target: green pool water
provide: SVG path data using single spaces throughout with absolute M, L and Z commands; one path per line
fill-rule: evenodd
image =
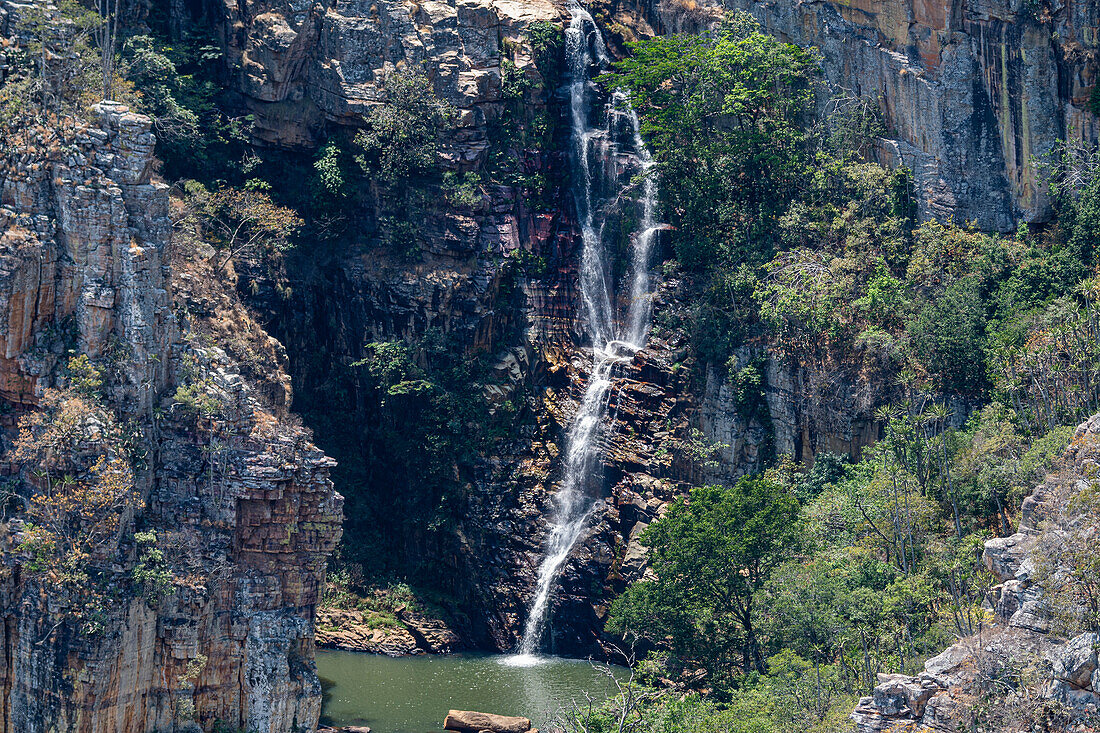
M 446 712 L 451 708 L 530 717 L 535 726 L 544 729 L 551 716 L 574 699 L 583 702 L 585 690 L 594 699 L 602 701 L 615 692 L 613 682 L 587 662 L 550 657 L 540 658 L 464 654 L 394 658 L 360 653 L 318 650 L 316 659 L 318 672 L 325 690 L 321 721 L 330 725 L 367 725 L 376 733 L 424 733 L 441 731 Z M 612 668 L 620 678 L 625 670 Z

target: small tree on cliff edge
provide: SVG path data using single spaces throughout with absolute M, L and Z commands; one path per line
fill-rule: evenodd
M 231 259 L 237 255 L 255 252 L 283 252 L 293 247 L 293 237 L 304 223 L 293 210 L 275 203 L 265 191 L 253 188 L 242 189 L 227 187 L 211 190 L 194 181 L 185 181 L 184 186 L 185 198 L 191 212 L 191 221 L 198 226 L 207 242 L 221 253 L 216 266 L 216 272 L 222 273 Z
M 674 652 L 683 659 L 699 662 L 714 676 L 729 677 L 739 660 L 745 671 L 766 671 L 756 624 L 755 597 L 772 569 L 789 556 L 798 540 L 799 503 L 783 487 L 764 477 L 744 478 L 733 487 L 710 486 L 693 489 L 689 498 L 673 505 L 668 513 L 644 532 L 640 541 L 650 548 L 650 567 L 658 576 L 654 581 L 635 584 L 614 603 L 609 624 L 613 630 L 647 636 L 658 644 L 671 637 Z

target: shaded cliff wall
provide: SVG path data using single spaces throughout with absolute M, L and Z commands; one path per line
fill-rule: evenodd
M 426 3 L 389 2 L 316 4 L 304 12 L 280 3 L 210 8 L 224 32 L 229 68 L 242 70 L 233 83 L 245 109 L 255 115 L 257 143 L 274 150 L 311 149 L 322 140 L 355 130 L 370 107 L 383 99 L 383 79 L 401 67 L 419 67 L 432 82 L 436 93 L 458 109 L 458 125 L 443 142 L 444 168 L 481 174 L 483 184 L 476 203 L 451 205 L 437 186 L 418 221 L 413 252 L 396 252 L 380 240 L 370 211 L 354 211 L 341 241 L 318 244 L 287 256 L 284 275 L 294 293 L 280 296 L 263 262 L 237 264 L 245 294 L 270 331 L 287 346 L 295 388 L 295 405 L 316 429 L 319 443 L 347 462 L 336 477 L 370 495 L 371 513 L 348 516 L 355 543 L 380 542 L 400 570 L 430 560 L 466 638 L 482 646 L 509 647 L 522 623 L 530 581 L 523 569 L 536 566 L 541 546 L 540 522 L 559 426 L 550 420 L 539 389 L 568 381 L 563 366 L 575 351 L 577 300 L 574 283 L 577 246 L 568 181 L 568 129 L 559 78 L 543 78 L 525 34 L 536 20 L 561 26 L 567 14 L 559 3 L 466 0 Z M 485 361 L 484 403 L 494 409 L 508 400 L 518 409 L 504 439 L 471 470 L 457 476 L 461 505 L 450 508 L 459 517 L 453 531 L 428 533 L 428 519 L 411 528 L 390 491 L 400 491 L 385 465 L 361 466 L 372 396 L 363 371 L 347 366 L 366 356 L 369 341 L 403 340 L 413 343 L 443 335 L 463 359 Z M 503 64 L 513 63 L 528 85 L 517 115 L 528 121 L 539 115 L 554 129 L 549 148 L 528 148 L 501 133 L 508 103 L 501 80 Z M 509 157 L 517 175 L 503 178 L 490 171 L 489 156 L 492 146 Z M 542 177 L 547 183 L 543 201 L 530 201 L 517 177 Z
M 1090 0 L 860 0 L 849 2 L 820 1 L 706 0 L 700 3 L 669 0 L 612 3 L 611 13 L 639 33 L 694 32 L 711 26 L 724 10 L 746 10 L 758 18 L 767 31 L 792 42 L 819 47 L 823 54 L 826 78 L 837 91 L 879 98 L 888 131 L 878 150 L 885 163 L 905 166 L 913 170 L 922 217 L 974 224 L 981 230 L 1010 231 L 1021 221 L 1045 221 L 1052 212 L 1037 165 L 1060 139 L 1096 143 L 1100 122 L 1089 101 L 1100 76 L 1100 6 Z
M 70 120 L 59 137 L 47 126 L 32 127 L 24 137 L 8 139 L 0 172 L 0 299 L 5 317 L 0 326 L 0 383 L 9 408 L 3 419 L 7 443 L 18 412 L 35 408 L 45 388 L 63 386 L 58 367 L 73 352 L 89 354 L 104 372 L 103 402 L 122 420 L 132 422 L 146 457 L 135 478 L 147 508 L 122 526 L 120 567 L 113 569 L 112 600 L 98 632 L 81 631 L 45 578 L 24 569 L 27 554 L 19 548 L 25 527 L 19 518 L 9 518 L 0 529 L 0 609 L 5 631 L 0 649 L 0 731 L 24 733 L 52 730 L 110 733 L 209 729 L 219 720 L 230 727 L 275 733 L 316 725 L 321 693 L 313 664 L 313 615 L 328 554 L 340 537 L 341 500 L 327 477 L 333 463 L 241 376 L 237 364 L 215 343 L 191 344 L 199 320 L 185 315 L 187 292 L 167 260 L 171 238 L 168 188 L 151 177 L 154 141 L 150 120 L 112 102 L 97 106 L 93 125 Z M 155 531 L 163 544 L 173 576 L 167 597 L 149 603 L 128 580 L 137 551 L 132 535 L 136 528 Z M 197 422 L 176 409 L 172 397 L 186 360 L 204 373 L 204 390 L 223 406 L 216 418 Z

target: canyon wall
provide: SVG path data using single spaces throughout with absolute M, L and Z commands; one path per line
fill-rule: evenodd
M 296 395 L 295 408 L 306 416 L 343 411 L 363 418 L 367 411 L 363 373 L 347 366 L 367 355 L 368 342 L 445 337 L 468 358 L 490 364 L 481 399 L 494 410 L 508 402 L 520 413 L 501 442 L 462 481 L 457 528 L 442 539 L 428 536 L 421 525 L 401 532 L 383 525 L 402 511 L 380 492 L 367 500 L 380 506 L 375 516 L 349 516 L 349 532 L 377 532 L 406 566 L 427 557 L 437 569 L 466 644 L 509 649 L 521 627 L 541 547 L 562 422 L 552 414 L 559 400 L 541 391 L 572 390 L 575 374 L 570 366 L 583 328 L 576 320 L 575 261 L 579 250 L 568 186 L 568 130 L 559 89 L 562 78 L 544 79 L 525 34 L 538 20 L 561 27 L 567 14 L 560 3 L 481 0 L 424 3 L 387 2 L 316 5 L 304 12 L 279 4 L 215 7 L 232 67 L 243 70 L 236 82 L 260 143 L 277 150 L 310 149 L 355 128 L 382 98 L 385 78 L 403 68 L 418 68 L 430 79 L 436 94 L 457 109 L 456 127 L 443 142 L 444 165 L 450 171 L 479 173 L 485 183 L 476 203 L 450 205 L 437 188 L 418 220 L 414 253 L 398 253 L 381 241 L 372 212 L 357 212 L 341 243 L 288 255 L 285 270 L 294 294 L 282 298 L 263 262 L 238 263 L 244 293 L 269 330 L 287 347 Z M 529 82 L 521 115 L 546 117 L 553 129 L 550 147 L 523 147 L 504 140 L 522 175 L 546 178 L 549 202 L 528 201 L 521 182 L 496 180 L 488 169 L 492 134 L 501 127 L 507 104 L 501 68 L 509 63 Z M 329 429 L 316 422 L 319 440 L 328 440 L 339 456 L 363 453 L 355 419 Z M 526 273 L 524 260 L 539 260 L 538 273 Z M 593 642 L 590 623 L 584 649 Z M 351 483 L 363 477 L 341 474 Z
M 1060 139 L 1094 144 L 1100 131 L 1100 96 L 1094 93 L 1100 78 L 1100 6 L 1089 0 L 861 0 L 851 2 L 748 0 L 644 0 L 609 4 L 607 12 L 639 34 L 696 31 L 709 27 L 727 10 L 746 10 L 758 18 L 765 30 L 785 40 L 822 50 L 824 74 L 834 93 L 877 99 L 887 130 L 877 152 L 885 164 L 906 166 L 913 171 L 922 217 L 973 224 L 981 230 L 1011 231 L 1021 222 L 1043 222 L 1052 214 L 1040 164 Z
M 278 733 L 315 727 L 322 695 L 313 664 L 313 620 L 327 558 L 340 537 L 342 499 L 327 476 L 333 462 L 309 442 L 309 436 L 241 375 L 238 363 L 208 333 L 187 283 L 212 277 L 197 263 L 168 262 L 173 243 L 168 188 L 152 178 L 154 140 L 150 119 L 106 101 L 91 110 L 89 124 L 69 118 L 52 125 L 33 125 L 6 140 L 0 176 L 0 345 L 0 388 L 8 407 L 2 419 L 5 446 L 10 448 L 18 418 L 36 411 L 48 390 L 68 386 L 64 366 L 71 354 L 87 354 L 101 367 L 103 407 L 133 431 L 135 482 L 141 505 L 125 513 L 117 535 L 118 555 L 96 580 L 109 601 L 92 616 L 59 591 L 57 576 L 34 571 L 24 543 L 32 529 L 20 519 L 6 519 L 0 528 L 0 611 L 5 629 L 0 652 L 0 731 L 24 733 L 52 730 L 110 733 L 210 729 L 218 722 L 232 729 Z M 140 552 L 134 531 L 154 532 L 168 564 L 169 584 L 157 598 L 143 594 L 132 572 Z M 206 419 L 186 414 L 172 395 L 187 383 L 220 406 Z M 222 310 L 247 318 L 231 291 L 219 295 Z M 13 463 L 2 468 L 12 480 L 34 481 Z M 262 336 L 270 354 L 278 351 Z
M 453 560 L 448 590 L 467 619 L 464 634 L 476 644 L 508 648 L 522 620 L 560 454 L 560 435 L 584 377 L 574 263 L 579 251 L 570 197 L 566 187 L 568 143 L 559 130 L 550 149 L 518 151 L 526 173 L 547 176 L 553 184 L 550 207 L 532 205 L 519 185 L 492 182 L 477 205 L 453 206 L 441 200 L 424 214 L 412 258 L 381 248 L 370 225 L 364 226 L 353 246 L 291 255 L 286 267 L 295 292 L 285 298 L 259 264 L 238 268 L 255 294 L 244 294 L 269 330 L 287 345 L 300 410 L 344 410 L 362 387 L 353 375 L 334 376 L 334 367 L 361 359 L 368 341 L 421 338 L 430 332 L 444 332 L 472 356 L 488 354 L 497 365 L 484 393 L 494 405 L 516 400 L 526 423 L 468 479 L 455 546 L 434 547 L 416 533 L 401 539 L 400 553 Z M 1098 77 L 1098 8 L 1090 2 L 1010 2 L 1006 0 L 806 2 L 644 0 L 595 5 L 596 18 L 622 37 L 707 29 L 727 10 L 748 9 L 770 33 L 821 49 L 826 79 L 834 91 L 877 99 L 888 132 L 876 149 L 883 162 L 911 168 L 923 216 L 1005 231 L 1051 214 L 1037 161 L 1059 140 L 1094 141 L 1099 130 L 1092 95 Z M 171 3 L 174 28 L 203 23 L 219 29 L 231 86 L 243 111 L 254 116 L 257 142 L 271 150 L 312 152 L 324 141 L 356 129 L 382 96 L 384 78 L 400 68 L 419 67 L 458 112 L 459 125 L 443 144 L 447 169 L 486 173 L 493 129 L 506 108 L 502 69 L 509 60 L 535 85 L 526 109 L 564 123 L 562 81 L 542 78 L 524 34 L 534 21 L 561 24 L 566 14 L 560 3 L 477 0 L 289 3 L 264 1 L 243 3 Z M 723 372 L 713 369 L 690 381 L 681 345 L 671 339 L 640 355 L 634 370 L 655 382 L 625 380 L 631 419 L 616 422 L 606 441 L 608 500 L 578 558 L 568 567 L 558 603 L 573 618 L 561 650 L 591 648 L 605 601 L 624 578 L 643 567 L 636 535 L 686 480 L 733 479 L 757 466 L 770 446 L 808 461 L 820 450 L 854 453 L 878 437 L 872 409 L 891 396 L 849 374 L 811 374 L 766 358 L 768 419 L 741 413 Z M 667 452 L 689 435 L 691 425 L 722 445 L 718 467 L 662 464 Z M 814 381 L 839 384 L 827 405 L 808 399 Z M 547 266 L 539 275 L 522 272 L 517 254 L 543 259 Z M 334 447 L 344 435 L 324 435 Z
M 767 31 L 792 42 L 820 48 L 831 92 L 878 100 L 887 130 L 877 152 L 885 164 L 906 166 L 913 171 L 923 217 L 973 224 L 982 230 L 1011 231 L 1020 221 L 1043 222 L 1052 213 L 1040 165 L 1060 139 L 1094 144 L 1100 131 L 1100 95 L 1093 94 L 1100 79 L 1100 8 L 1087 0 L 865 0 L 858 2 L 779 2 L 755 0 L 645 0 L 596 4 L 609 12 L 604 19 L 639 34 L 703 31 L 727 10 L 747 10 L 757 17 Z M 462 136 L 483 150 L 476 122 L 490 112 L 499 90 L 499 37 L 513 36 L 532 19 L 561 17 L 550 2 L 432 3 L 386 3 L 297 6 L 226 6 L 225 37 L 240 75 L 237 84 L 249 110 L 257 116 L 261 139 L 278 145 L 310 146 L 326 123 L 355 124 L 355 115 L 379 98 L 379 84 L 385 69 L 404 64 L 423 64 L 447 98 L 462 108 L 473 125 Z
M 241 286 L 261 325 L 197 258 L 166 261 L 171 244 L 168 191 L 153 180 L 150 122 L 110 104 L 68 138 L 8 145 L 2 178 L 0 276 L 0 394 L 15 410 L 1 419 L 10 434 L 18 416 L 36 407 L 44 389 L 64 383 L 58 372 L 70 348 L 111 364 L 106 399 L 115 411 L 138 424 L 151 458 L 137 478 L 148 509 L 136 522 L 169 541 L 177 582 L 169 596 L 153 604 L 131 593 L 120 598 L 99 635 L 81 635 L 64 623 L 39 580 L 16 572 L 0 577 L 0 608 L 6 629 L 0 661 L 0 731 L 209 729 L 214 721 L 272 733 L 315 724 L 321 692 L 312 664 L 313 619 L 326 559 L 340 537 L 341 498 L 329 479 L 333 464 L 286 412 L 288 405 L 339 414 L 349 428 L 358 420 L 357 377 L 340 373 L 372 340 L 417 339 L 437 330 L 494 365 L 483 396 L 494 407 L 516 401 L 522 418 L 467 482 L 453 542 L 443 548 L 411 535 L 397 551 L 432 556 L 445 569 L 468 642 L 507 649 L 520 631 L 541 548 L 564 430 L 588 375 L 575 284 L 578 241 L 570 196 L 562 78 L 543 78 L 525 35 L 533 22 L 563 23 L 564 7 L 548 0 L 494 0 L 198 3 L 173 1 L 167 7 L 176 33 L 190 24 L 215 26 L 226 54 L 225 72 L 241 112 L 253 115 L 256 143 L 270 151 L 311 153 L 335 132 L 353 132 L 380 99 L 387 74 L 418 66 L 458 112 L 458 125 L 443 145 L 448 170 L 484 173 L 507 102 L 502 79 L 506 60 L 534 85 L 524 101 L 528 114 L 544 114 L 559 127 L 550 148 L 517 150 L 525 174 L 549 179 L 552 204 L 536 206 L 516 183 L 489 182 L 477 204 L 452 205 L 441 199 L 423 216 L 412 258 L 380 247 L 365 226 L 355 247 L 302 250 L 286 260 L 294 292 L 280 291 L 262 263 L 240 262 Z M 1005 231 L 1051 213 L 1034 159 L 1060 139 L 1095 141 L 1099 124 L 1093 110 L 1100 8 L 1089 2 L 775 2 L 728 0 L 724 6 L 650 0 L 608 6 L 606 16 L 637 34 L 705 29 L 725 9 L 748 9 L 774 34 L 822 49 L 827 80 L 855 95 L 878 97 L 888 130 L 878 154 L 913 169 L 924 215 Z M 806 376 L 767 360 L 769 425 L 741 412 L 723 375 L 712 369 L 695 382 L 683 333 L 659 333 L 618 376 L 611 427 L 603 438 L 607 494 L 583 543 L 563 571 L 553 649 L 580 655 L 595 649 L 610 598 L 646 569 L 639 535 L 690 482 L 734 478 L 758 465 L 768 445 L 810 461 L 817 450 L 855 451 L 878 435 L 869 415 L 878 397 L 850 379 L 832 406 L 809 406 L 800 395 Z M 202 386 L 224 406 L 219 418 L 196 420 L 173 408 L 172 391 L 187 382 L 185 364 L 202 372 Z M 717 467 L 675 458 L 696 424 L 722 445 Z M 9 521 L 4 528 L 7 565 L 18 566 L 22 526 Z M 677 308 L 675 282 L 664 283 L 657 310 Z M 516 264 L 529 256 L 546 264 L 537 274 Z M 131 563 L 139 550 L 123 543 Z

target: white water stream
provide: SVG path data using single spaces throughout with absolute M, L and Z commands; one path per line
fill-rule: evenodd
M 571 77 L 570 89 L 574 199 L 583 242 L 579 276 L 586 328 L 591 339 L 593 364 L 586 389 L 566 434 L 562 481 L 552 501 L 551 530 L 538 571 L 537 584 L 518 652 L 507 662 L 516 665 L 536 664 L 545 634 L 551 598 L 563 566 L 581 537 L 600 498 L 599 434 L 607 418 L 609 396 L 617 364 L 630 361 L 644 343 L 651 319 L 652 284 L 649 268 L 656 233 L 657 189 L 655 176 L 645 175 L 637 204 L 639 225 L 632 234 L 626 314 L 619 318 L 612 266 L 613 253 L 604 231 L 610 211 L 629 191 L 631 175 L 646 173 L 653 163 L 640 135 L 638 119 L 625 96 L 615 92 L 600 113 L 601 126 L 592 127 L 594 88 L 591 69 L 604 69 L 608 62 L 605 43 L 590 14 L 575 2 L 570 5 L 571 21 L 566 33 L 566 51 Z

